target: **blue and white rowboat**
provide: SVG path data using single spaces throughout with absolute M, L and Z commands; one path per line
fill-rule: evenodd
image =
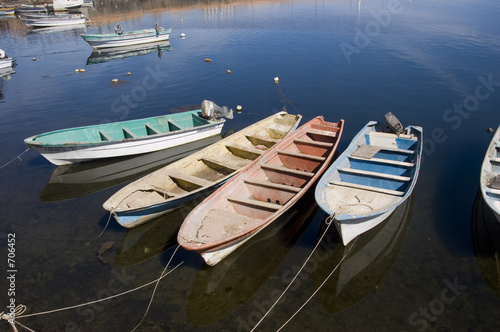
M 409 197 L 413 190 L 418 177 L 421 162 L 422 144 L 422 128 L 417 126 L 409 126 L 398 134 L 392 131 L 383 123 L 371 121 L 358 133 L 347 148 L 330 167 L 320 180 L 316 188 L 315 197 L 319 206 L 330 215 L 334 216 L 334 223 L 342 238 L 344 245 L 348 244 L 351 240 L 382 222 L 403 202 Z

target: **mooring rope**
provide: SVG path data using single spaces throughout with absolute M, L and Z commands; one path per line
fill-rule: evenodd
M 357 236 L 356 238 L 352 243 L 352 244 L 348 250 L 344 255 L 340 261 L 321 284 L 312 294 L 295 313 L 277 330 L 277 332 L 281 331 L 308 303 L 324 285 L 343 262 L 351 250 L 354 246 L 358 238 Z
M 16 159 L 20 159 L 18 160 L 22 161 L 21 156 L 27 152 L 30 148 L 27 148 L 26 150 L 16 157 L 2 166 L 0 168 L 1 169 L 5 167 L 16 160 Z
M 77 308 L 97 303 L 106 301 L 138 290 L 148 286 L 152 284 L 156 283 L 155 290 L 160 280 L 164 278 L 175 270 L 185 262 L 182 261 L 168 272 L 166 274 L 165 271 L 168 267 L 168 263 L 163 270 L 159 278 L 130 290 L 101 299 L 96 300 L 88 302 L 81 304 L 46 311 L 42 312 L 24 315 L 23 314 L 26 310 L 26 306 L 21 304 L 17 306 L 13 314 L 0 313 L 0 320 L 7 320 L 13 329 L 14 332 L 19 332 L 14 324 L 18 324 L 29 331 L 36 332 L 32 330 L 16 321 L 15 318 L 25 318 L 44 315 Z M 173 254 L 169 262 L 171 262 Z M 144 318 L 141 320 L 141 323 Z
M 107 228 L 109 224 L 110 220 L 112 216 L 113 211 L 111 211 L 106 224 L 103 230 L 102 231 L 98 236 L 98 238 L 101 237 Z
M 159 285 L 160 277 L 157 281 L 150 299 L 149 303 L 143 316 L 140 321 L 131 331 L 132 332 L 136 330 L 138 328 L 145 318 L 149 310 L 151 305 L 158 286 Z M 176 248 L 170 259 L 166 265 L 160 276 L 162 276 L 165 272 L 166 269 L 169 265 L 176 253 L 180 246 L 180 243 Z
M 332 213 L 324 222 L 328 225 L 327 226 L 321 237 L 314 248 L 313 249 L 310 254 L 304 262 L 301 267 L 295 275 L 288 285 L 282 293 L 269 309 L 257 323 L 252 329 L 251 332 L 253 332 L 258 326 L 266 317 L 281 299 L 285 294 L 291 286 L 301 272 L 312 256 L 330 227 L 334 217 Z

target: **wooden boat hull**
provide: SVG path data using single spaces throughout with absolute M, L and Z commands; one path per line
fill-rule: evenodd
M 208 265 L 215 265 L 228 255 L 265 228 L 296 203 L 319 178 L 332 160 L 342 133 L 344 120 L 334 123 L 324 121 L 322 117 L 316 117 L 292 133 L 246 167 L 237 175 L 197 206 L 186 218 L 178 234 L 178 243 L 186 249 L 198 252 Z
M 111 212 L 119 224 L 127 228 L 135 227 L 196 198 L 212 191 L 237 173 L 263 152 L 262 145 L 267 144 L 271 146 L 295 129 L 300 121 L 301 117 L 282 112 L 264 119 L 189 156 L 160 169 L 124 187 L 108 199 L 103 205 L 104 209 Z
M 144 30 L 132 31 L 119 34 L 114 33 L 108 34 L 82 34 L 81 37 L 95 49 L 115 47 L 119 47 L 150 43 L 155 43 L 169 40 L 170 29 L 161 30 L 158 34 L 155 29 L 146 29 Z
M 33 136 L 25 139 L 25 144 L 34 149 L 52 163 L 56 165 L 61 165 L 97 159 L 117 157 L 147 153 L 162 150 L 220 134 L 225 121 L 224 119 L 214 121 L 202 119 L 200 110 L 192 111 L 157 117 L 107 124 L 66 129 Z M 175 123 L 183 120 L 183 118 L 192 120 L 193 124 L 183 126 Z M 65 139 L 59 139 L 59 135 Z
M 367 124 L 356 136 L 347 148 L 325 173 L 318 183 L 315 194 L 316 200 L 322 209 L 330 215 L 334 215 L 334 223 L 342 238 L 344 245 L 348 244 L 351 240 L 382 222 L 403 202 L 408 198 L 414 187 L 419 173 L 422 149 L 422 128 L 414 126 L 408 126 L 406 134 L 397 135 L 382 130 L 383 124 L 372 121 Z
M 498 127 L 489 145 L 484 158 L 481 169 L 480 183 L 481 191 L 484 200 L 493 211 L 498 221 L 500 222 L 500 127 Z

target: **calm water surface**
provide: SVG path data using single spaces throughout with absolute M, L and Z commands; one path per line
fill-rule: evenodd
M 404 124 L 424 126 L 425 158 L 413 196 L 383 224 L 360 237 L 353 246 L 344 248 L 333 228 L 324 235 L 326 215 L 317 209 L 310 195 L 268 230 L 216 266 L 208 268 L 197 255 L 176 248 L 176 231 L 195 202 L 137 229 L 126 231 L 106 214 L 101 204 L 122 186 L 172 160 L 168 152 L 117 161 L 56 168 L 32 149 L 0 170 L 1 191 L 0 252 L 0 302 L 5 312 L 11 298 L 28 307 L 27 315 L 76 305 L 128 291 L 157 279 L 169 262 L 171 267 L 182 264 L 159 282 L 152 304 L 138 331 L 250 331 L 285 289 L 317 243 L 317 253 L 267 317 L 257 326 L 257 331 L 276 331 L 293 316 L 284 331 L 497 331 L 500 305 L 499 225 L 477 197 L 480 164 L 492 135 L 485 130 L 500 125 L 500 5 L 497 0 L 385 1 L 265 1 L 145 2 L 113 5 L 84 10 L 93 22 L 88 27 L 30 31 L 16 18 L 0 20 L 0 48 L 16 59 L 15 73 L 0 79 L 0 128 L 1 166 L 27 150 L 23 138 L 50 130 L 171 113 L 206 99 L 234 108 L 242 104 L 243 111 L 225 124 L 223 132 L 238 130 L 282 109 L 304 115 L 304 122 L 320 114 L 330 121 L 347 120 L 339 148 L 340 152 L 368 120 L 381 120 L 385 112 L 392 111 Z M 122 296 L 83 307 L 18 319 L 36 331 L 131 331 L 142 319 L 154 289 L 154 284 Z M 92 54 L 92 49 L 79 35 L 84 32 L 109 32 L 120 22 L 125 30 L 152 28 L 155 22 L 173 29 L 169 46 L 141 55 L 126 54 L 112 60 L 109 54 Z M 15 234 L 15 296 L 8 295 L 8 234 Z M 0 322 L 0 331 L 11 331 L 7 322 Z M 315 291 L 316 295 L 293 317 Z

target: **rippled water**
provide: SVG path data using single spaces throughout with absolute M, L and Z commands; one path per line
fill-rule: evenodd
M 498 330 L 500 276 L 498 258 L 498 224 L 476 198 L 479 185 L 479 168 L 492 134 L 485 131 L 500 124 L 500 27 L 498 23 L 500 4 L 494 0 L 463 1 L 360 1 L 326 1 L 221 1 L 191 2 L 159 1 L 106 5 L 84 10 L 93 22 L 88 27 L 51 31 L 30 31 L 18 18 L 0 19 L 0 48 L 16 59 L 15 73 L 0 79 L 2 121 L 0 127 L 1 166 L 15 160 L 0 170 L 1 183 L 0 256 L 2 310 L 8 311 L 8 236 L 15 233 L 15 301 L 28 307 L 27 315 L 71 306 L 134 289 L 156 279 L 168 264 L 179 267 L 161 281 L 139 331 L 250 331 L 288 285 L 317 242 L 319 247 L 304 271 L 256 330 L 277 331 L 317 289 L 317 293 L 283 329 L 290 331 L 435 331 Z M 424 162 L 412 199 L 383 224 L 360 237 L 352 249 L 343 247 L 333 228 L 322 239 L 326 216 L 307 197 L 276 225 L 214 267 L 206 267 L 197 255 L 179 249 L 174 256 L 176 232 L 184 218 L 196 202 L 129 232 L 113 221 L 102 208 L 102 202 L 125 184 L 172 160 L 168 152 L 142 158 L 56 168 L 32 150 L 13 160 L 27 149 L 22 140 L 31 135 L 57 129 L 161 114 L 199 103 L 205 98 L 233 108 L 242 104 L 243 111 L 227 122 L 222 132 L 240 129 L 281 109 L 304 115 L 304 122 L 320 114 L 330 121 L 347 120 L 339 148 L 341 152 L 367 121 L 380 120 L 387 111 L 393 112 L 404 125 L 423 125 L 425 141 Z M 154 285 L 86 307 L 19 319 L 21 323 L 37 331 L 131 331 L 147 310 Z M 173 28 L 169 48 L 141 55 L 96 60 L 89 45 L 79 35 L 84 32 L 111 32 L 118 22 L 126 30 L 154 27 L 154 23 Z M 0 321 L 0 331 L 9 331 L 9 324 Z

